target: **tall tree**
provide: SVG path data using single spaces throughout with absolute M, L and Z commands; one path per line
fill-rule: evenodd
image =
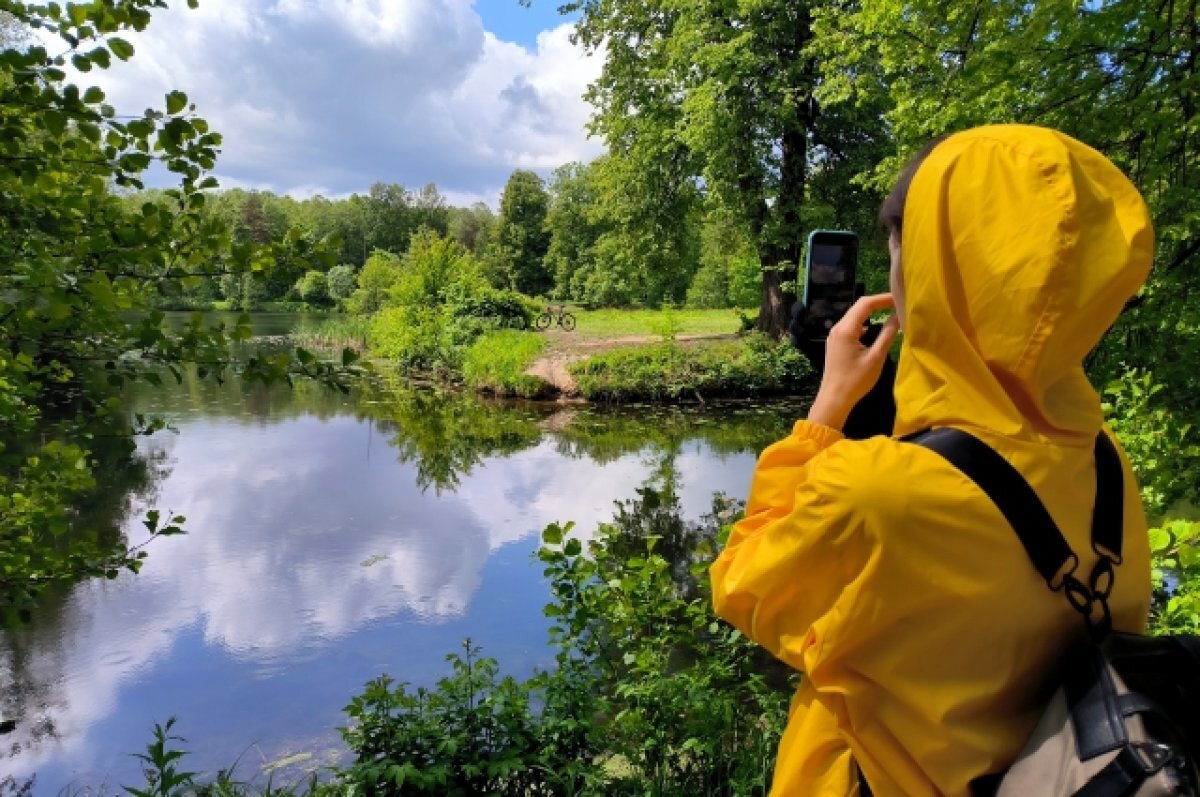
M 895 137 L 890 156 L 860 176 L 862 182 L 884 188 L 891 181 L 904 158 L 929 138 L 983 123 L 1020 122 L 1055 127 L 1101 150 L 1131 177 L 1149 204 L 1156 228 L 1157 258 L 1149 283 L 1089 362 L 1091 375 L 1101 386 L 1113 384 L 1115 402 L 1142 401 L 1136 416 L 1157 419 L 1146 437 L 1171 442 L 1157 455 L 1140 460 L 1168 462 L 1160 504 L 1178 497 L 1200 497 L 1200 435 L 1192 422 L 1200 411 L 1200 378 L 1193 364 L 1200 358 L 1200 327 L 1194 307 L 1200 288 L 1200 27 L 1196 3 L 1171 0 L 1056 0 L 953 3 L 942 0 L 848 0 L 829 4 L 817 15 L 815 48 L 824 72 L 820 95 L 825 107 L 882 107 L 884 122 L 873 131 L 877 138 Z M 1152 372 L 1146 383 L 1138 372 Z
M 469 208 L 451 208 L 448 232 L 453 238 L 478 257 L 482 257 L 486 251 L 492 236 L 496 222 L 496 216 L 485 203 L 477 202 Z
M 540 177 L 531 171 L 517 170 L 510 177 L 502 193 L 495 238 L 488 256 L 489 278 L 497 285 L 518 290 L 526 294 L 535 295 L 547 292 L 553 286 L 553 278 L 544 261 L 549 244 L 549 235 L 545 229 L 545 222 L 549 204 L 549 196 Z
M 369 193 L 353 204 L 363 214 L 366 243 L 370 250 L 381 249 L 402 255 L 408 247 L 411 236 L 416 229 L 416 218 L 412 208 L 413 196 L 400 184 L 374 183 L 371 187 Z
M 602 74 L 587 95 L 596 108 L 591 129 L 607 141 L 612 158 L 632 163 L 643 179 L 667 197 L 696 184 L 731 210 L 748 229 L 763 265 L 759 328 L 778 335 L 785 329 L 793 294 L 787 285 L 801 255 L 804 207 L 816 108 L 811 97 L 817 81 L 817 65 L 806 49 L 812 39 L 810 3 L 787 0 L 681 0 L 667 4 L 645 0 L 575 0 L 563 8 L 580 13 L 575 34 L 589 51 L 605 53 Z
M 581 163 L 570 163 L 556 169 L 550 187 L 550 203 L 545 223 L 550 240 L 545 260 L 547 269 L 553 275 L 554 295 L 558 298 L 583 298 L 584 291 L 574 278 L 580 272 L 585 274 L 593 270 L 595 263 L 595 245 L 607 226 L 599 211 L 599 191 L 592 168 Z

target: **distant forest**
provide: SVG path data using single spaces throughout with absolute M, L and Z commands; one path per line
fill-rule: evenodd
M 302 302 L 315 306 L 332 306 L 349 297 L 358 285 L 358 276 L 372 253 L 381 251 L 404 256 L 414 235 L 423 228 L 456 241 L 482 263 L 492 285 L 558 301 L 567 300 L 599 306 L 657 306 L 666 303 L 704 308 L 757 306 L 761 287 L 760 267 L 750 242 L 718 213 L 690 212 L 672 235 L 676 246 L 628 252 L 613 211 L 606 210 L 601 161 L 595 164 L 570 163 L 556 170 L 549 182 L 530 171 L 516 170 L 505 185 L 498 214 L 481 201 L 467 208 L 450 206 L 433 182 L 415 191 L 398 184 L 375 183 L 367 193 L 334 200 L 320 196 L 299 200 L 265 191 L 234 189 L 212 193 L 202 213 L 229 231 L 235 244 L 264 244 L 285 238 L 291 231 L 338 253 L 335 264 L 323 270 L 321 262 L 288 268 L 285 263 L 264 272 L 206 273 L 188 280 L 180 292 L 160 297 L 161 307 L 206 307 L 219 300 L 234 308 L 251 309 L 273 302 Z M 130 212 L 139 213 L 146 204 L 170 203 L 171 197 L 158 190 L 141 190 L 122 196 Z

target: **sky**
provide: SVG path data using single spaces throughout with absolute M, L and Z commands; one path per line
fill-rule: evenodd
M 332 198 L 365 192 L 375 182 L 399 183 L 413 190 L 433 181 L 451 204 L 464 206 L 480 200 L 496 206 L 504 183 L 515 168 L 532 169 L 545 176 L 564 162 L 592 160 L 603 146 L 584 132 L 590 109 L 581 96 L 602 65 L 570 42 L 571 20 L 556 13 L 559 0 L 537 0 L 527 9 L 514 0 L 202 0 L 197 11 L 176 0 L 169 11 L 156 11 L 146 32 L 125 36 L 137 49 L 131 61 L 77 77 L 81 85 L 100 85 L 119 114 L 139 114 L 147 107 L 163 108 L 163 96 L 172 89 L 185 90 L 197 110 L 224 139 L 215 174 L 223 187 L 254 188 L 304 198 L 318 194 Z

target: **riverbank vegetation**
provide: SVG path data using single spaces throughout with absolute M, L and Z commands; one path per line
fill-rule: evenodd
M 587 399 L 603 401 L 666 400 L 705 400 L 718 397 L 757 397 L 799 393 L 815 384 L 809 363 L 790 343 L 775 341 L 760 333 L 754 333 L 741 340 L 712 342 L 698 341 L 693 345 L 683 346 L 675 338 L 651 345 L 617 348 L 571 365 L 569 371 L 577 382 L 580 395 Z
M 39 592 L 140 567 L 145 551 L 129 545 L 120 530 L 131 496 L 153 484 L 155 464 L 139 455 L 134 441 L 164 425 L 123 405 L 124 386 L 234 376 L 257 383 L 313 377 L 345 390 L 353 352 L 331 363 L 299 350 L 239 358 L 233 346 L 250 335 L 247 324 L 166 327 L 156 308 L 295 302 L 356 313 L 346 333 L 412 374 L 463 375 L 499 392 L 527 390 L 518 370 L 535 347 L 528 332 L 500 331 L 557 300 L 606 307 L 738 308 L 770 340 L 748 337 L 720 358 L 667 341 L 641 353 L 610 353 L 575 373 L 593 396 L 633 395 L 664 374 L 666 398 L 705 392 L 710 370 L 742 385 L 774 373 L 783 385 L 804 377 L 779 339 L 792 301 L 805 233 L 820 226 L 858 230 L 863 237 L 861 277 L 870 291 L 886 285 L 884 242 L 872 235 L 876 205 L 908 156 L 932 136 L 991 121 L 1052 125 L 1099 148 L 1133 179 L 1151 206 L 1158 236 L 1154 272 L 1087 365 L 1142 481 L 1156 556 L 1155 629 L 1200 628 L 1200 560 L 1195 506 L 1200 499 L 1200 266 L 1196 8 L 1131 0 L 956 3 L 890 0 L 858 5 L 780 0 L 722 5 L 681 2 L 671 15 L 639 2 L 569 2 L 579 42 L 605 60 L 589 95 L 607 154 L 589 164 L 565 164 L 546 181 L 529 171 L 514 172 L 495 213 L 487 207 L 451 208 L 432 183 L 416 191 L 384 182 L 345 200 L 299 200 L 239 189 L 221 192 L 211 174 L 222 141 L 179 90 L 143 114 L 115 108 L 85 76 L 134 56 L 127 36 L 150 25 L 155 0 L 114 0 L 90 4 L 4 2 L 0 91 L 0 623 L 21 624 Z M 475 649 L 464 649 L 444 686 L 423 693 L 375 680 L 352 707 L 347 742 L 358 758 L 341 777 L 383 794 L 399 781 L 444 793 L 448 784 L 538 784 L 547 792 L 702 793 L 711 787 L 762 791 L 785 703 L 753 666 L 753 649 L 710 615 L 703 585 L 662 554 L 675 533 L 697 566 L 708 560 L 722 513 L 698 531 L 674 528 L 672 493 L 658 484 L 588 543 L 551 528 L 541 558 L 555 591 L 558 668 L 527 684 L 504 681 Z M 451 480 L 467 451 L 442 449 L 435 433 L 398 430 L 400 456 L 428 455 L 428 484 Z M 183 516 L 152 511 L 144 519 L 150 536 L 182 532 Z M 473 433 L 512 447 L 540 432 L 524 425 Z M 200 791 L 191 779 L 159 780 L 147 793 Z M 151 168 L 170 174 L 174 188 L 145 190 Z M 455 732 L 430 748 L 427 737 L 434 722 Z M 32 39 L 34 29 L 57 42 L 57 50 Z
M 740 509 L 718 494 L 709 513 L 697 522 L 683 518 L 668 457 L 656 477 L 618 505 L 612 521 L 582 534 L 570 524 L 546 527 L 537 556 L 552 589 L 546 608 L 556 666 L 524 680 L 502 675 L 504 666 L 467 640 L 446 658 L 446 675 L 430 687 L 415 687 L 384 674 L 368 682 L 344 709 L 348 723 L 341 731 L 350 759 L 325 771 L 285 777 L 227 771 L 212 777 L 182 772 L 183 739 L 170 737 L 170 725 L 155 728 L 146 756 L 149 793 L 166 797 L 216 794 L 401 795 L 487 794 L 654 795 L 765 795 L 796 676 L 712 613 L 706 571 Z M 1161 582 L 1163 568 L 1194 577 L 1199 566 L 1200 523 L 1176 521 L 1152 530 L 1157 584 L 1152 625 L 1158 631 L 1196 630 L 1193 592 L 1182 586 L 1170 595 Z

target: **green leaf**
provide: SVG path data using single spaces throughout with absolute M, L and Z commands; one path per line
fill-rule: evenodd
M 93 104 L 101 103 L 106 98 L 104 93 L 99 87 L 93 86 L 87 89 L 84 93 L 82 99 L 84 103 Z
M 128 60 L 134 53 L 134 46 L 122 38 L 112 37 L 107 40 L 107 44 L 114 56 L 123 61 Z
M 187 105 L 188 100 L 187 96 L 184 92 L 176 90 L 171 92 L 166 95 L 166 103 L 167 113 L 172 115 L 180 113 Z
M 66 129 L 67 123 L 67 115 L 61 111 L 55 110 L 47 110 L 43 116 L 47 130 L 53 135 L 58 136 L 62 136 Z

